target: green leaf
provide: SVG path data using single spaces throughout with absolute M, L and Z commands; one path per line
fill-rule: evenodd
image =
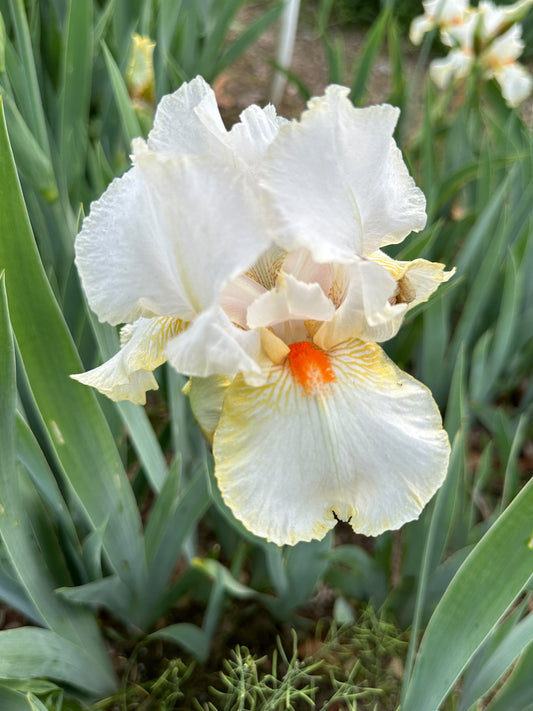
M 253 22 L 245 30 L 225 51 L 216 66 L 216 72 L 218 73 L 234 62 L 251 44 L 278 18 L 284 6 L 280 3 L 263 13 Z
M 17 159 L 17 164 L 21 172 L 28 180 L 48 201 L 52 202 L 58 198 L 58 190 L 50 158 L 41 147 L 24 120 L 12 98 L 8 95 L 1 91 L 5 104 L 6 119 L 9 126 L 13 145 L 13 150 Z
M 156 492 L 160 491 L 167 477 L 167 468 L 164 456 L 156 436 L 144 408 L 129 402 L 123 401 L 114 404 L 129 434 L 131 443 L 137 454 L 152 489 Z M 89 312 L 89 320 L 99 346 L 103 360 L 109 359 L 117 353 L 120 347 L 120 343 L 116 330 L 107 324 L 99 322 L 94 313 Z
M 10 711 L 32 711 L 31 703 L 24 693 L 10 688 L 6 688 L 0 684 L 0 708 Z
M 133 595 L 145 575 L 145 561 L 139 512 L 109 428 L 92 392 L 87 388 L 71 380 L 69 375 L 83 369 L 41 264 L 25 208 L 12 157 L 3 116 L 0 116 L 0 219 L 4 236 L 0 242 L 0 267 L 5 269 L 12 325 L 31 389 L 64 475 L 92 527 L 96 528 L 108 518 L 104 544 L 104 551 L 112 568 L 127 584 Z
M 127 90 L 124 80 L 117 65 L 106 44 L 102 41 L 101 45 L 105 63 L 107 68 L 124 133 L 125 138 L 129 145 L 133 139 L 142 135 L 142 130 L 138 120 Z
M 5 60 L 6 38 L 6 32 L 4 20 L 0 10 L 0 73 L 3 73 L 5 70 Z
M 533 572 L 533 525 L 531 514 L 533 507 L 533 481 L 530 481 L 480 541 L 461 567 L 438 605 L 428 625 L 419 651 L 415 668 L 401 707 L 407 711 L 436 711 L 469 661 L 523 588 Z
M 157 639 L 167 641 L 178 645 L 191 653 L 196 657 L 201 660 L 207 657 L 209 649 L 209 642 L 204 631 L 200 628 L 190 623 L 178 623 L 164 628 L 148 636 L 148 640 Z
M 483 664 L 468 686 L 464 685 L 462 691 L 458 711 L 466 711 L 479 699 L 489 692 L 492 688 L 519 656 L 528 646 L 533 644 L 533 614 L 529 614 L 513 628 L 498 645 L 491 655 L 483 660 Z
M 190 535 L 198 521 L 209 505 L 211 500 L 206 486 L 207 474 L 199 471 L 184 490 L 179 489 L 179 475 L 178 467 L 173 467 L 169 472 L 168 478 L 153 508 L 146 531 L 146 541 L 148 564 L 147 588 L 144 594 L 146 606 L 143 623 L 145 627 L 154 622 L 159 614 L 158 603 L 166 586 L 186 540 Z
M 233 577 L 229 570 L 216 560 L 208 558 L 195 558 L 192 562 L 193 566 L 207 575 L 215 582 L 219 577 L 224 589 L 232 596 L 241 599 L 255 598 L 258 594 L 255 590 L 241 583 Z
M 73 609 L 61 602 L 54 594 L 55 583 L 51 571 L 46 565 L 46 537 L 37 536 L 35 528 L 41 516 L 42 505 L 21 466 L 16 467 L 15 454 L 15 422 L 16 388 L 14 347 L 9 318 L 4 275 L 0 276 L 0 389 L 2 395 L 0 405 L 0 534 L 17 578 L 42 621 L 54 631 L 54 639 L 61 640 L 73 656 L 73 662 L 88 654 L 92 659 L 91 679 L 86 689 L 91 692 L 104 693 L 114 687 L 114 678 L 95 621 L 87 611 Z M 4 631 L 0 636 L 0 677 L 18 676 L 19 672 L 13 674 L 1 672 L 12 668 L 13 661 L 9 656 L 10 651 L 17 647 L 3 646 L 7 639 Z M 26 661 L 21 662 L 22 668 L 27 661 L 33 670 L 32 649 L 28 649 Z M 42 676 L 40 672 L 28 671 L 27 676 Z M 77 684 L 77 679 L 69 679 L 70 683 Z M 23 656 L 23 647 L 16 653 Z
M 107 668 L 99 666 L 100 659 L 94 657 L 91 650 L 75 644 L 48 630 L 29 627 L 21 627 L 0 632 L 0 678 L 23 679 L 34 677 L 47 677 L 77 687 L 97 696 L 111 692 L 115 687 L 115 683 Z M 102 684 L 102 678 L 107 679 L 107 684 Z
M 72 199 L 79 200 L 80 184 L 85 166 L 87 149 L 89 109 L 93 58 L 93 2 L 89 0 L 70 0 L 67 10 L 65 41 L 62 53 L 59 95 L 60 101 L 58 142 L 60 163 L 66 173 L 67 183 Z
M 350 97 L 355 106 L 360 104 L 365 94 L 368 80 L 377 55 L 384 41 L 391 16 L 391 5 L 387 4 L 381 12 L 378 18 L 367 34 L 359 56 L 357 67 L 354 78 L 352 82 Z
M 495 698 L 493 702 L 487 707 L 487 711 L 531 711 L 533 708 L 533 685 L 530 683 L 533 675 L 533 645 L 530 645 L 523 654 L 516 667 L 504 686 Z
M 18 60 L 20 76 L 23 80 L 17 82 L 18 95 L 20 99 L 22 113 L 30 123 L 30 129 L 46 155 L 50 156 L 50 152 L 46 124 L 46 120 L 41 97 L 40 86 L 24 4 L 24 0 L 12 0 L 9 4 L 10 6 L 19 58 Z
M 16 421 L 16 446 L 17 458 L 24 466 L 40 494 L 56 515 L 64 530 L 70 536 L 72 545 L 78 545 L 77 537 L 70 513 L 67 508 L 57 482 L 39 445 L 27 423 L 23 419 L 17 412 Z

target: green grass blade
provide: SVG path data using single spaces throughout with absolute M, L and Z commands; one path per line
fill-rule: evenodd
M 66 477 L 93 529 L 108 519 L 104 544 L 104 549 L 110 564 L 117 574 L 127 582 L 133 591 L 138 588 L 145 573 L 144 551 L 139 512 L 108 426 L 92 392 L 69 378 L 70 373 L 80 372 L 82 366 L 46 277 L 36 248 L 17 177 L 3 116 L 0 116 L 0 219 L 4 236 L 0 242 L 0 267 L 5 269 L 12 324 L 32 392 Z
M 523 588 L 533 572 L 533 527 L 531 515 L 533 508 L 533 481 L 530 481 L 481 540 L 461 567 L 439 603 L 427 627 L 418 655 L 416 665 L 401 708 L 407 711 L 436 711 L 469 661 Z

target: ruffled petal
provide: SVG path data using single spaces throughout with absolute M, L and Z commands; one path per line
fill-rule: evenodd
M 437 86 L 442 89 L 449 85 L 452 80 L 465 78 L 470 72 L 474 61 L 472 56 L 459 49 L 455 49 L 450 51 L 446 57 L 433 60 L 430 65 L 429 70 L 430 77 Z
M 249 328 L 267 327 L 272 326 L 291 320 L 304 320 L 311 319 L 323 321 L 331 319 L 335 310 L 333 303 L 327 298 L 319 284 L 315 283 L 310 284 L 300 281 L 291 275 L 280 272 L 276 288 L 265 293 L 252 303 L 248 310 L 247 319 Z
M 114 324 L 135 321 L 139 316 L 170 315 L 189 320 L 216 302 L 224 285 L 251 265 L 270 244 L 253 191 L 242 173 L 233 168 L 214 163 L 208 158 L 177 158 L 160 160 L 157 155 L 144 152 L 137 156 L 135 166 L 121 178 L 114 181 L 101 198 L 93 204 L 76 242 L 76 262 L 89 303 L 100 319 Z
M 149 150 L 172 156 L 186 154 L 207 155 L 229 157 L 229 153 L 225 144 L 227 133 L 219 112 L 215 95 L 212 89 L 202 77 L 198 76 L 192 81 L 185 83 L 175 92 L 162 98 L 157 108 L 153 127 L 149 134 L 147 144 Z
M 533 87 L 533 78 L 525 68 L 519 62 L 515 62 L 506 65 L 495 71 L 495 77 L 501 88 L 503 97 L 511 107 L 517 107 L 531 94 Z
M 256 105 L 250 105 L 240 115 L 240 121 L 232 126 L 226 141 L 229 148 L 252 170 L 256 170 L 268 147 L 276 137 L 280 126 L 288 121 L 276 115 L 275 108 L 271 105 L 261 108 Z
M 445 272 L 445 265 L 422 259 L 416 259 L 412 261 L 402 261 L 394 260 L 382 251 L 377 251 L 370 259 L 386 269 L 395 280 L 397 284 L 397 288 L 394 297 L 396 304 L 406 304 L 408 310 L 421 303 L 426 302 L 441 284 L 448 281 L 455 274 L 455 268 Z
M 522 32 L 520 26 L 514 25 L 508 31 L 494 39 L 490 44 L 483 56 L 484 65 L 496 67 L 512 62 L 517 59 L 522 53 L 525 47 L 525 43 L 522 37 Z
M 397 368 L 376 345 L 352 340 L 328 352 L 330 372 L 321 363 L 324 378 L 314 378 L 312 390 L 303 386 L 291 370 L 290 359 L 272 369 L 268 383 L 260 388 L 250 388 L 240 376 L 236 378 L 226 392 L 221 418 L 214 437 L 215 472 L 225 502 L 249 530 L 280 545 L 323 537 L 335 524 L 334 512 L 342 520 L 349 520 L 355 531 L 368 535 L 377 535 L 388 529 L 395 529 L 416 517 L 444 480 L 449 456 L 449 444 L 438 409 L 427 388 Z
M 392 136 L 399 114 L 398 110 L 388 105 L 355 109 L 347 97 L 349 89 L 338 86 L 329 86 L 324 97 L 313 99 L 300 119 L 280 128 L 279 135 L 267 151 L 261 183 L 269 195 L 276 223 L 273 230 L 276 242 L 287 251 L 308 248 L 316 262 L 349 262 L 356 255 L 371 253 L 384 244 L 401 241 L 410 231 L 422 229 L 426 222 L 425 198 L 410 176 Z
M 180 319 L 166 318 L 140 319 L 133 324 L 124 328 L 121 334 L 121 348 L 116 355 L 98 367 L 87 372 L 70 376 L 75 380 L 95 388 L 114 401 L 128 400 L 137 404 L 146 404 L 146 390 L 159 389 L 152 371 L 166 361 L 167 343 L 186 328 L 187 324 Z
M 251 331 L 245 331 L 233 325 L 221 308 L 213 307 L 200 315 L 183 334 L 169 342 L 167 349 L 167 361 L 179 372 L 189 376 L 206 377 L 213 375 L 233 376 L 239 373 L 262 375 L 262 352 L 259 333 Z
M 434 19 L 425 15 L 421 15 L 414 18 L 411 23 L 409 31 L 409 37 L 411 42 L 415 45 L 420 45 L 425 34 L 433 29 L 436 25 Z
M 461 21 L 468 9 L 469 5 L 469 0 L 424 0 L 423 5 L 425 14 L 438 20 L 439 24 L 447 24 L 455 22 L 457 23 Z
M 362 340 L 380 342 L 390 339 L 397 333 L 407 308 L 404 304 L 395 304 L 391 303 L 397 289 L 397 282 L 386 269 L 373 261 L 365 259 L 348 266 L 348 283 L 343 300 L 332 319 L 328 322 L 321 325 L 314 337 L 314 342 L 324 349 L 328 349 L 350 338 L 356 337 Z

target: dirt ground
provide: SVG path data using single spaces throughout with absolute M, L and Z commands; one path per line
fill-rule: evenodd
M 220 108 L 226 122 L 230 125 L 237 120 L 240 112 L 247 106 L 254 103 L 262 106 L 269 102 L 272 82 L 274 74 L 273 60 L 275 56 L 279 32 L 279 21 L 270 27 L 241 57 L 216 79 L 214 86 Z M 307 5 L 301 8 L 292 62 L 290 70 L 309 90 L 313 96 L 321 94 L 329 82 L 327 62 L 324 47 L 316 26 L 315 13 Z M 353 69 L 366 36 L 366 30 L 359 27 L 334 25 L 329 28 L 329 34 L 333 41 L 343 45 L 345 61 L 344 83 L 349 84 L 353 75 Z M 368 103 L 379 103 L 386 100 L 389 92 L 390 67 L 386 56 L 383 52 L 374 64 L 368 87 Z M 305 101 L 294 83 L 288 82 L 281 101 L 277 106 L 278 114 L 290 118 L 298 116 L 305 107 Z M 265 2 L 246 4 L 239 14 L 233 31 L 235 37 L 265 10 Z M 419 51 L 410 47 L 406 36 L 405 48 L 407 52 L 406 71 L 414 70 Z

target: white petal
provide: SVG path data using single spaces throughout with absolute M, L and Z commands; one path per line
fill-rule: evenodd
M 494 39 L 489 46 L 486 52 L 483 53 L 482 60 L 485 66 L 491 67 L 495 68 L 513 62 L 522 54 L 525 44 L 521 36 L 521 28 L 517 25 L 513 25 L 508 31 Z
M 421 15 L 414 18 L 410 26 L 409 35 L 410 40 L 413 44 L 417 45 L 421 44 L 424 35 L 435 27 L 435 21 L 425 15 Z
M 445 29 L 441 29 L 441 41 L 446 45 L 452 47 L 460 46 L 458 47 L 467 52 L 473 52 L 474 38 L 478 29 L 478 13 L 472 12 L 465 16 L 459 24 L 448 24 Z
M 209 158 L 182 158 L 161 160 L 154 154 L 146 153 L 138 156 L 136 166 L 120 179 L 115 180 L 101 198 L 93 204 L 76 243 L 76 262 L 89 303 L 100 319 L 114 324 L 133 321 L 140 316 L 171 315 L 187 320 L 217 301 L 221 288 L 256 260 L 270 242 L 262 223 L 254 195 L 240 171 L 211 162 Z
M 380 245 L 401 241 L 410 231 L 422 229 L 426 221 L 424 197 L 409 175 L 400 153 L 392 137 L 399 111 L 387 105 L 355 109 L 347 97 L 349 90 L 338 86 L 329 86 L 324 97 L 312 99 L 301 120 L 282 127 L 266 154 L 262 183 L 269 194 L 277 223 L 275 231 L 276 242 L 288 251 L 304 247 L 311 251 L 316 262 L 348 262 L 356 255 L 375 251 Z
M 175 92 L 162 98 L 156 112 L 153 128 L 149 134 L 147 143 L 149 150 L 171 155 L 188 154 L 204 155 L 209 153 L 216 156 L 227 154 L 225 143 L 227 132 L 220 116 L 214 92 L 202 77 L 198 76 L 190 82 L 184 84 Z
M 247 271 L 246 274 L 267 290 L 269 290 L 275 287 L 279 273 L 286 255 L 286 252 L 275 245 L 271 245 Z
M 461 50 L 456 50 L 451 50 L 445 58 L 433 60 L 430 65 L 429 71 L 431 79 L 439 88 L 444 89 L 454 79 L 459 79 L 464 78 L 470 73 L 473 62 L 473 57 Z
M 121 334 L 122 347 L 117 354 L 97 368 L 87 372 L 70 376 L 74 379 L 95 388 L 114 401 L 128 400 L 138 404 L 146 404 L 146 390 L 158 389 L 158 384 L 151 372 L 165 361 L 168 341 L 183 331 L 188 325 L 177 319 L 167 318 L 141 319 L 125 328 Z
M 259 297 L 266 292 L 265 288 L 255 280 L 245 274 L 241 274 L 229 284 L 224 289 L 221 296 L 220 304 L 226 314 L 232 322 L 244 328 L 247 326 L 247 311 L 249 306 Z
M 442 282 L 446 282 L 455 274 L 455 269 L 445 271 L 445 264 L 436 263 L 423 259 L 418 259 L 411 261 L 396 261 L 383 252 L 379 251 L 370 257 L 375 262 L 385 268 L 397 282 L 397 290 L 395 295 L 396 303 L 406 303 L 408 310 L 421 303 L 426 302 Z
M 446 24 L 460 21 L 467 10 L 469 5 L 468 0 L 424 0 L 423 5 L 426 14 L 437 19 L 439 23 Z
M 257 169 L 268 147 L 278 134 L 280 125 L 288 122 L 284 119 L 277 117 L 275 109 L 271 104 L 262 109 L 256 105 L 251 105 L 240 114 L 240 122 L 234 124 L 229 133 L 226 141 L 231 150 L 253 170 Z
M 335 279 L 338 265 L 318 263 L 313 260 L 310 251 L 303 249 L 288 253 L 283 262 L 283 270 L 286 274 L 290 274 L 302 282 L 319 284 L 325 294 L 329 294 Z
M 416 517 L 444 480 L 449 454 L 449 443 L 442 426 L 439 412 L 427 388 L 398 369 L 376 345 L 352 341 L 328 353 L 334 379 L 309 392 L 293 375 L 288 361 L 272 369 L 270 381 L 261 388 L 250 388 L 239 376 L 227 390 L 221 418 L 214 439 L 215 472 L 225 502 L 250 531 L 282 545 L 323 537 L 335 524 L 334 511 L 340 518 L 349 520 L 355 531 L 368 535 L 377 535 L 387 529 L 395 529 Z
M 248 309 L 247 319 L 249 328 L 267 327 L 282 323 L 289 320 L 305 320 L 310 319 L 322 321 L 331 319 L 335 310 L 334 306 L 317 283 L 307 284 L 298 280 L 291 275 L 281 272 L 278 278 L 278 283 L 275 289 L 267 292 L 254 301 Z
M 249 331 L 245 331 L 233 325 L 221 308 L 214 307 L 200 315 L 183 334 L 169 342 L 167 349 L 167 361 L 179 372 L 189 376 L 206 377 L 213 375 L 233 376 L 239 372 L 261 374 L 261 346 L 259 333 Z
M 533 88 L 533 79 L 529 73 L 522 65 L 517 62 L 512 63 L 504 66 L 495 72 L 495 77 L 502 89 L 502 94 L 504 98 L 510 106 L 515 107 L 521 103 L 530 95 Z
M 361 260 L 348 266 L 348 283 L 343 300 L 331 321 L 322 325 L 314 336 L 315 343 L 324 349 L 328 349 L 350 338 L 356 337 L 367 341 L 386 341 L 397 333 L 407 309 L 406 305 L 389 303 L 397 289 L 396 281 L 385 268 L 371 260 Z

